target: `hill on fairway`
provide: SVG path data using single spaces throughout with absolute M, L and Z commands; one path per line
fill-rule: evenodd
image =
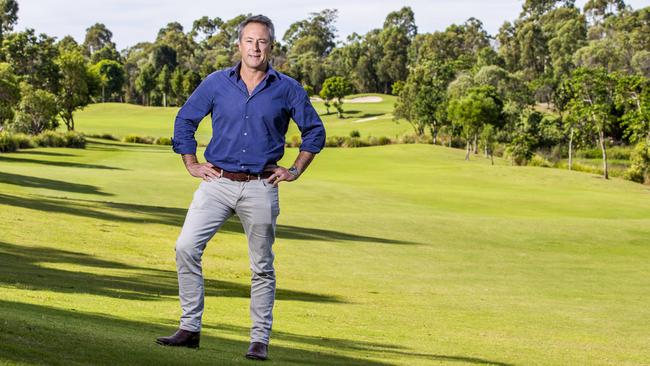
M 276 248 L 278 284 L 274 329 L 270 351 L 270 365 L 643 365 L 650 359 L 650 245 L 650 190 L 644 186 L 617 179 L 606 181 L 594 175 L 552 169 L 512 167 L 500 161 L 493 167 L 484 159 L 463 162 L 464 152 L 432 145 L 394 145 L 359 149 L 325 149 L 299 181 L 280 185 L 281 207 Z M 249 364 L 243 357 L 248 341 L 248 297 L 250 277 L 245 239 L 235 219 L 210 242 L 204 257 L 207 296 L 201 350 L 167 349 L 154 345 L 154 337 L 169 334 L 176 328 L 179 314 L 173 247 L 197 181 L 189 176 L 169 147 L 125 144 L 92 139 L 87 149 L 32 149 L 0 156 L 0 364 L 23 365 L 188 365 Z M 284 162 L 289 163 L 298 151 L 289 148 Z
M 121 103 L 101 103 L 91 105 L 82 110 L 75 113 L 76 129 L 87 134 L 100 134 L 109 133 L 119 138 L 132 134 L 156 137 L 169 137 L 173 135 L 173 125 L 175 116 L 178 111 L 178 107 L 145 107 L 137 105 Z M 337 117 L 334 108 L 330 108 L 330 114 L 326 114 L 326 110 L 321 101 L 313 101 L 314 106 L 326 125 L 328 136 L 348 136 L 352 130 L 358 130 L 363 137 L 372 136 L 378 137 L 385 136 L 391 138 L 412 132 L 411 126 L 406 121 L 394 122 L 392 113 L 396 97 L 382 94 L 359 94 L 349 96 L 350 102 L 344 103 L 345 118 L 341 119 Z M 200 125 L 197 134 L 198 141 L 207 144 L 211 136 L 211 129 L 208 116 Z M 382 102 L 355 102 L 355 99 L 365 97 L 380 97 Z M 287 137 L 300 135 L 295 124 L 291 122 Z

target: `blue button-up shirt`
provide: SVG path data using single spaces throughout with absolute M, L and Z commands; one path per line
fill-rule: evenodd
M 250 95 L 245 84 L 239 74 L 240 62 L 234 67 L 212 73 L 203 80 L 177 114 L 174 127 L 173 150 L 180 154 L 196 154 L 197 144 L 194 136 L 200 122 L 207 114 L 211 112 L 212 124 L 212 138 L 204 154 L 207 161 L 227 171 L 260 174 L 268 164 L 276 164 L 284 155 L 285 137 L 290 119 L 296 122 L 301 132 L 302 142 L 299 150 L 317 153 L 325 146 L 325 132 L 323 123 L 311 104 L 308 96 L 304 89 L 297 81 L 275 70 L 269 65 L 267 74 Z

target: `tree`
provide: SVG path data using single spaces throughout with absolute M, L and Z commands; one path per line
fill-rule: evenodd
M 117 94 L 121 94 L 121 92 L 126 80 L 124 67 L 118 62 L 111 60 L 104 59 L 92 66 L 91 69 L 94 73 L 98 75 L 100 81 L 102 101 L 104 103 L 108 96 L 110 98 Z
M 434 61 L 428 61 L 411 69 L 409 76 L 399 92 L 394 111 L 395 118 L 404 118 L 411 124 L 417 136 L 423 136 L 426 128 L 430 130 L 435 145 L 440 127 L 446 122 L 446 105 L 447 97 L 446 93 L 447 87 L 454 75 L 453 69 L 450 64 L 444 64 Z
M 155 71 L 154 67 L 150 64 L 146 64 L 142 69 L 139 74 L 135 82 L 136 90 L 140 93 L 142 97 L 142 101 L 143 105 L 150 105 L 150 94 L 154 89 L 156 85 L 155 75 Z
M 569 111 L 575 118 L 588 122 L 597 134 L 599 143 L 601 149 L 603 162 L 603 174 L 605 179 L 609 179 L 608 170 L 607 154 L 605 137 L 610 127 L 616 118 L 613 114 L 615 99 L 615 90 L 616 80 L 603 68 L 594 69 L 582 68 L 578 68 L 573 72 L 571 80 L 571 87 L 574 93 L 570 103 Z
M 626 129 L 626 133 L 631 142 L 643 142 L 650 147 L 650 80 L 643 76 L 637 75 L 621 76 L 616 86 L 615 98 L 617 106 L 625 112 L 621 117 L 622 122 Z
M 83 45 L 84 50 L 84 54 L 89 57 L 94 53 L 98 51 L 106 46 L 111 46 L 115 49 L 115 45 L 112 41 L 112 33 L 103 23 L 97 23 L 86 29 L 86 33 Z
M 14 121 L 12 127 L 15 131 L 32 134 L 38 134 L 46 130 L 54 129 L 58 126 L 56 118 L 58 111 L 56 99 L 53 94 L 45 90 L 36 89 L 31 85 L 27 83 L 21 83 L 20 87 L 22 97 L 17 109 Z
M 56 98 L 59 109 L 59 115 L 66 125 L 69 131 L 74 130 L 74 123 L 73 112 L 78 109 L 82 108 L 90 103 L 92 94 L 99 83 L 90 71 L 82 54 L 76 51 L 66 51 L 57 58 L 56 62 L 61 71 L 61 90 Z
M 351 93 L 352 87 L 348 80 L 342 77 L 330 77 L 323 82 L 323 87 L 320 93 L 321 98 L 328 101 L 333 100 L 333 105 L 337 110 L 338 114 L 338 118 L 343 118 L 343 109 L 342 107 L 343 103 L 342 99 L 347 95 Z
M 171 47 L 164 44 L 155 46 L 152 53 L 152 64 L 157 75 L 162 69 L 167 65 L 168 71 L 172 71 L 176 68 L 178 64 L 177 59 L 177 54 L 175 50 Z
M 55 61 L 59 53 L 58 49 L 55 44 L 55 39 L 44 34 L 36 36 L 33 29 L 28 29 L 23 32 L 16 32 L 8 34 L 3 41 L 2 54 L 4 55 L 6 62 L 10 63 L 16 75 L 21 75 L 22 79 L 32 85 L 37 89 L 43 89 L 55 94 L 58 92 L 60 74 L 59 69 Z
M 163 106 L 167 108 L 167 97 L 171 91 L 171 74 L 166 64 L 157 76 L 156 81 L 158 90 L 163 94 Z
M 0 129 L 14 118 L 14 109 L 20 98 L 20 88 L 17 76 L 14 74 L 10 64 L 6 63 L 0 63 Z
M 0 47 L 4 38 L 4 35 L 12 31 L 15 24 L 16 24 L 18 17 L 18 13 L 19 7 L 17 1 L 13 0 L 0 0 Z
M 190 70 L 189 70 L 184 74 L 183 85 L 183 89 L 185 98 L 188 98 L 191 94 L 201 82 L 201 78 L 199 74 Z
M 377 67 L 378 75 L 383 82 L 384 86 L 383 93 L 388 93 L 393 83 L 397 81 L 406 80 L 408 73 L 407 67 L 408 59 L 408 52 L 411 41 L 417 32 L 417 27 L 415 24 L 414 13 L 410 7 L 403 7 L 400 11 L 392 12 L 387 15 L 381 35 L 383 46 L 383 56 Z
M 171 89 L 171 95 L 173 96 L 174 104 L 178 106 L 183 104 L 185 102 L 186 98 L 183 88 L 184 75 L 182 69 L 177 67 L 172 74 L 170 83 Z
M 336 30 L 334 24 L 338 16 L 338 11 L 335 9 L 325 9 L 318 13 L 311 13 L 308 19 L 292 23 L 284 34 L 283 39 L 289 48 L 290 52 L 297 41 L 306 37 L 311 37 L 315 41 L 311 46 L 311 50 L 315 52 L 319 57 L 327 56 L 335 46 Z
M 448 114 L 450 119 L 455 123 L 462 126 L 464 136 L 466 140 L 466 155 L 465 160 L 469 160 L 471 149 L 471 143 L 472 139 L 476 150 L 478 136 L 484 124 L 491 124 L 497 126 L 500 120 L 503 107 L 502 101 L 498 97 L 494 88 L 488 86 L 471 88 L 467 95 L 457 98 L 451 99 L 448 108 Z

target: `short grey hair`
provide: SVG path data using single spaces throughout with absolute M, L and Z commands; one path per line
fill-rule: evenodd
M 241 41 L 242 37 L 242 32 L 246 25 L 250 23 L 258 23 L 262 24 L 266 26 L 269 32 L 270 36 L 270 42 L 272 45 L 275 41 L 274 25 L 270 18 L 260 14 L 261 15 L 250 16 L 243 21 L 239 24 L 237 29 L 238 35 L 238 41 Z

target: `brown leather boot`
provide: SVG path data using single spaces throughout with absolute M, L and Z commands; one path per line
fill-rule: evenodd
M 246 358 L 254 360 L 266 360 L 268 357 L 268 345 L 260 342 L 252 342 L 245 356 Z
M 156 343 L 160 345 L 167 346 L 185 347 L 192 348 L 199 348 L 200 336 L 200 332 L 192 332 L 182 329 L 178 329 L 173 335 L 166 337 L 160 337 L 156 339 Z

